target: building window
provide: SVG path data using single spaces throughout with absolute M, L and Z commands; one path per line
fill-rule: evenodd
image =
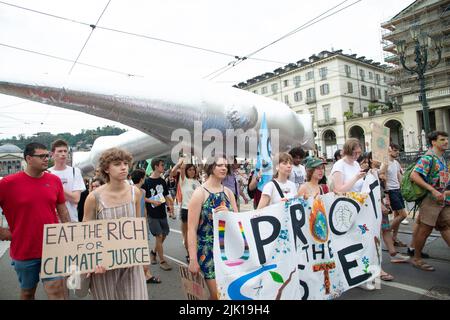
M 375 89 L 372 87 L 370 87 L 370 100 L 374 101 L 375 99 L 376 101 L 375 93 Z
M 320 91 L 321 95 L 325 95 L 329 94 L 329 84 L 324 84 L 320 86 Z
M 347 84 L 348 88 L 347 89 L 347 93 L 353 93 L 353 86 L 352 82 L 348 82 Z
M 379 86 L 380 84 L 380 75 L 379 74 L 375 74 L 376 82 Z
M 315 88 L 311 88 L 306 90 L 307 97 L 306 98 L 306 103 L 308 104 L 315 103 L 316 99 L 315 92 Z
M 306 90 L 307 95 L 307 99 L 310 100 L 315 99 L 315 88 L 311 88 Z
M 302 76 L 295 76 L 293 79 L 294 84 L 296 88 L 300 87 L 301 77 Z
M 365 77 L 365 71 L 362 69 L 359 70 L 361 80 L 364 81 Z
M 302 92 L 300 91 L 296 92 L 294 94 L 294 101 L 297 102 L 301 101 L 302 99 Z
M 306 73 L 306 80 L 310 80 L 314 79 L 314 71 L 310 71 Z
M 349 65 L 345 65 L 345 70 L 346 76 L 350 78 L 351 76 L 351 67 Z
M 377 89 L 378 95 L 378 100 L 382 100 L 382 96 L 381 89 Z
M 278 83 L 275 83 L 271 85 L 271 90 L 273 94 L 276 94 L 278 90 Z
M 258 94 L 258 90 L 253 90 L 253 92 L 254 94 Z
M 384 84 L 388 83 L 387 82 L 387 78 L 388 77 L 384 76 L 383 77 Z
M 286 95 L 285 94 L 284 99 L 285 104 L 288 104 L 289 106 L 289 97 L 290 96 Z
M 361 92 L 362 96 L 367 96 L 367 87 L 364 85 L 362 85 L 361 88 Z
M 388 102 L 388 92 L 386 91 L 384 91 L 384 101 L 387 102 Z
M 369 79 L 372 80 L 373 80 L 373 73 L 371 72 L 369 72 Z
M 315 108 L 311 108 L 310 110 L 309 108 L 309 112 L 312 116 L 312 122 L 316 121 L 315 120 Z
M 325 80 L 327 76 L 327 67 L 324 67 L 319 69 L 319 73 L 321 80 Z
M 354 111 L 354 102 L 350 102 L 348 103 L 349 109 L 349 110 L 352 114 Z
M 267 92 L 267 87 L 262 87 L 261 90 L 261 94 L 267 94 L 268 90 Z
M 283 83 L 284 87 L 288 87 L 289 85 L 289 80 L 283 80 Z
M 324 120 L 328 122 L 330 120 L 330 116 L 329 112 L 330 106 L 328 103 L 327 105 L 323 105 Z

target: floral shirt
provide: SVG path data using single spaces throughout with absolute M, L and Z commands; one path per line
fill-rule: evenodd
M 428 183 L 434 188 L 441 193 L 445 191 L 449 180 L 449 173 L 448 166 L 446 161 L 443 157 L 439 157 L 432 151 L 428 151 L 425 155 L 420 158 L 415 167 L 414 171 L 420 173 L 424 180 Z M 450 197 L 446 197 L 445 204 L 450 206 Z M 430 167 L 433 165 L 433 168 Z

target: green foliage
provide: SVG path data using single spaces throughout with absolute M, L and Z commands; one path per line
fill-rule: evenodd
M 351 111 L 346 111 L 345 113 L 344 111 L 344 116 L 348 119 L 352 118 L 353 114 L 353 112 Z
M 372 113 L 379 109 L 380 106 L 378 104 L 370 103 L 368 106 L 368 110 L 371 114 Z
M 58 139 L 62 139 L 66 140 L 71 147 L 78 146 L 76 147 L 86 148 L 88 144 L 93 144 L 93 143 L 97 137 L 104 136 L 118 135 L 125 132 L 126 130 L 117 127 L 111 126 L 105 126 L 101 128 L 99 127 L 93 130 L 91 129 L 82 129 L 80 133 L 73 135 L 70 133 L 63 133 L 53 134 L 49 132 L 42 132 L 34 135 L 30 137 L 26 137 L 22 134 L 13 137 L 8 139 L 4 139 L 0 140 L 0 145 L 9 143 L 13 144 L 17 146 L 23 150 L 28 143 L 34 142 L 38 142 L 43 144 L 49 148 L 52 142 Z

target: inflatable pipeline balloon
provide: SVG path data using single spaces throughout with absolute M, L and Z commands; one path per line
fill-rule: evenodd
M 200 123 L 201 135 L 211 129 L 215 129 L 226 135 L 228 131 L 236 131 L 240 129 L 246 132 L 252 129 L 258 133 L 265 113 L 268 130 L 278 130 L 279 151 L 286 151 L 295 146 L 300 146 L 306 149 L 314 149 L 314 141 L 311 114 L 298 115 L 285 104 L 238 88 L 223 88 L 207 82 L 183 82 L 156 80 L 130 77 L 119 79 L 63 77 L 53 78 L 48 75 L 17 77 L 1 74 L 0 79 L 0 93 L 85 113 L 118 122 L 136 129 L 151 137 L 130 134 L 120 138 L 117 143 L 107 142 L 108 138 L 103 139 L 106 144 L 123 147 L 129 144 L 133 145 L 129 149 L 134 154 L 145 149 L 147 158 L 170 152 L 172 148 L 178 144 L 179 140 L 174 141 L 172 134 L 178 129 L 183 129 L 195 136 L 195 128 Z M 98 152 L 102 151 L 104 146 L 91 150 L 91 155 L 81 157 L 82 166 L 92 166 L 92 160 L 98 159 Z M 203 141 L 201 147 L 208 145 L 212 141 Z

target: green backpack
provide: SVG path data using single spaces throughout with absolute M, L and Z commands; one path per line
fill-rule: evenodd
M 413 182 L 410 178 L 412 172 L 413 172 L 416 165 L 418 161 L 421 157 L 419 157 L 416 161 L 407 167 L 404 173 L 401 183 L 401 193 L 405 201 L 410 202 L 419 202 L 423 200 L 427 194 L 428 190 L 422 188 Z M 426 182 L 429 183 L 429 177 L 434 167 L 434 156 L 432 156 L 431 168 L 427 176 Z

